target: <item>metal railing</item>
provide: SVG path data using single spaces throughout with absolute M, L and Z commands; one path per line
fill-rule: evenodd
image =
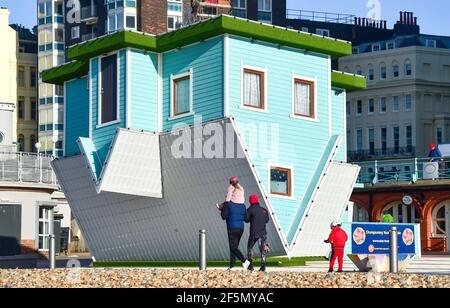
M 90 40 L 97 37 L 97 34 L 95 33 L 90 33 L 86 34 L 83 34 L 81 37 L 81 41 L 83 42 L 89 40 Z
M 287 19 L 294 19 L 307 20 L 321 22 L 337 23 L 346 24 L 354 24 L 355 15 L 324 12 L 311 11 L 303 10 L 287 9 Z
M 450 158 L 446 158 L 440 161 L 435 162 L 437 173 L 436 177 L 432 178 L 424 168 L 429 167 L 430 158 L 411 158 L 409 159 L 379 160 L 360 162 L 354 162 L 361 167 L 361 170 L 357 182 L 361 184 L 373 184 L 388 183 L 409 182 L 414 183 L 421 180 L 446 180 L 450 179 Z
M 415 147 L 411 146 L 405 147 L 399 147 L 380 149 L 366 150 L 348 151 L 347 156 L 349 161 L 352 162 L 364 161 L 378 159 L 391 159 L 389 158 L 395 159 L 411 157 L 415 157 Z
M 46 184 L 57 185 L 57 180 L 50 163 L 53 159 L 53 157 L 48 155 L 34 153 L 16 152 L 0 152 L 0 182 L 39 183 Z

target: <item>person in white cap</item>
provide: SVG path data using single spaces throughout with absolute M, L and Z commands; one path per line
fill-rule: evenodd
M 330 243 L 332 246 L 332 255 L 330 261 L 330 265 L 329 272 L 334 272 L 334 265 L 337 258 L 338 260 L 339 267 L 338 272 L 343 272 L 343 262 L 345 245 L 348 239 L 348 235 L 341 227 L 341 223 L 333 221 L 330 226 L 332 230 L 327 240 L 325 240 L 325 243 Z

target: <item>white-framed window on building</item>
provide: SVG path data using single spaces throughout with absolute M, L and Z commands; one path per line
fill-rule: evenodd
M 171 31 L 178 29 L 182 27 L 182 16 L 173 16 L 169 15 L 168 17 L 168 21 L 167 26 L 168 24 L 168 30 Z
M 330 37 L 330 30 L 328 29 L 322 29 L 318 28 L 317 30 L 316 28 L 316 34 L 322 36 L 326 37 Z
M 51 214 L 52 216 L 52 209 L 49 207 L 40 206 L 39 209 L 38 233 L 38 250 L 41 251 L 48 251 L 48 246 L 49 236 L 52 231 L 51 229 L 52 219 Z
M 381 142 L 381 147 L 382 155 L 386 155 L 387 153 L 387 129 L 386 127 L 382 127 L 380 128 Z
M 405 76 L 411 76 L 412 74 L 412 64 L 410 60 L 409 59 L 405 61 Z
M 346 113 L 347 117 L 351 116 L 351 103 L 352 102 L 348 101 L 346 103 Z
M 412 109 L 412 95 L 408 94 L 409 95 L 405 95 L 405 111 L 411 111 Z
M 243 90 L 242 105 L 246 107 L 258 109 L 262 110 L 266 110 L 266 105 L 265 98 L 266 100 L 265 92 L 266 72 L 249 68 L 243 68 Z
M 368 102 L 368 114 L 370 115 L 374 113 L 375 111 L 375 100 L 373 99 L 369 99 Z
M 394 150 L 394 154 L 399 154 L 400 150 L 400 130 L 399 126 L 393 126 L 393 140 Z
M 362 152 L 363 150 L 363 129 L 359 128 L 357 129 L 356 130 L 356 151 L 358 152 Z
M 131 29 L 135 30 L 137 28 L 136 23 L 136 16 L 133 14 L 126 14 L 125 17 L 125 25 L 126 29 Z
M 387 101 L 386 97 L 381 97 L 380 100 L 380 113 L 386 113 L 387 111 Z
M 369 149 L 369 155 L 374 155 L 375 153 L 375 129 L 373 128 L 369 128 L 368 131 L 368 139 Z
M 356 75 L 360 75 L 362 76 L 363 74 L 361 66 L 356 66 L 355 73 Z
M 426 41 L 426 47 L 431 48 L 436 48 L 436 40 L 428 39 Z
M 406 142 L 406 152 L 408 153 L 412 153 L 413 149 L 412 150 L 413 144 L 413 138 L 412 125 L 408 124 L 405 126 Z
M 391 41 L 393 42 L 387 42 L 386 44 L 386 48 L 387 50 L 394 49 L 395 47 L 395 42 Z
M 362 114 L 362 108 L 363 110 L 362 104 L 362 100 L 357 100 L 356 105 L 356 114 L 357 116 L 361 116 Z
M 443 144 L 444 138 L 443 133 L 443 129 L 442 127 L 438 127 L 436 130 L 436 141 L 438 145 Z
M 192 78 L 192 70 L 187 72 L 179 75 L 171 76 L 171 117 L 176 117 L 185 116 L 189 115 L 193 113 L 192 98 L 193 81 Z
M 17 81 L 18 88 L 19 87 L 25 87 L 25 67 L 23 66 L 18 66 Z
M 393 78 L 398 78 L 399 76 L 399 71 L 400 71 L 398 63 L 395 60 L 392 65 L 392 70 Z
M 395 112 L 399 112 L 399 96 L 393 96 L 392 99 L 392 111 Z
M 372 46 L 372 52 L 376 52 L 381 50 L 381 45 L 379 44 L 375 44 L 373 45 Z
M 232 15 L 236 17 L 245 18 L 247 17 L 247 0 L 233 0 L 232 3 Z
M 258 21 L 262 22 L 271 23 L 272 23 L 272 0 L 258 0 Z
M 100 60 L 100 79 L 99 83 L 100 87 L 100 97 L 98 107 L 99 110 L 98 125 L 103 125 L 115 122 L 119 120 L 118 109 L 118 95 L 117 91 L 118 87 L 117 68 L 117 54 L 113 54 L 108 56 L 102 57 Z
M 294 90 L 293 91 L 293 116 L 310 118 L 314 119 L 316 118 L 315 93 L 315 81 L 307 79 L 299 78 L 294 78 L 293 83 Z
M 293 187 L 292 182 L 292 169 L 290 168 L 270 166 L 270 195 L 276 195 L 286 197 L 292 197 L 293 193 L 292 188 Z
M 80 36 L 80 28 L 79 26 L 75 26 L 71 28 L 71 39 L 78 39 Z
M 369 81 L 373 81 L 374 80 L 375 72 L 372 66 L 373 65 L 369 65 L 367 71 L 367 77 Z
M 348 152 L 352 150 L 352 138 L 351 140 L 352 136 L 350 128 L 349 130 L 348 128 L 346 133 L 347 143 L 347 150 Z
M 380 78 L 381 80 L 385 80 L 387 77 L 387 69 L 385 64 L 383 62 L 380 66 Z

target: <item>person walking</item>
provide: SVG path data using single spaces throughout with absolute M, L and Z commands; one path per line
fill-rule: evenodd
M 430 158 L 430 162 L 439 162 L 443 160 L 441 151 L 439 149 L 435 144 L 430 144 L 430 151 L 428 157 Z
M 341 223 L 332 222 L 330 226 L 332 230 L 327 240 L 325 240 L 325 243 L 330 243 L 332 246 L 332 255 L 330 261 L 329 273 L 334 271 L 334 265 L 337 258 L 338 260 L 338 266 L 339 264 L 338 272 L 343 272 L 343 262 L 345 245 L 348 239 L 348 235 L 346 233 L 341 227 Z
M 260 271 L 264 272 L 266 269 L 266 254 L 269 250 L 267 242 L 267 236 L 266 225 L 269 221 L 269 213 L 265 208 L 261 207 L 259 203 L 258 196 L 253 193 L 249 198 L 250 206 L 246 213 L 245 222 L 250 224 L 250 235 L 248 240 L 247 253 L 247 259 L 250 263 L 248 270 L 254 271 L 253 264 L 253 248 L 256 243 L 260 244 L 259 245 L 259 249 L 261 254 L 261 264 Z
M 230 252 L 230 266 L 228 270 L 235 270 L 235 265 L 236 259 L 239 259 L 242 263 L 243 272 L 247 270 L 250 264 L 239 249 L 239 245 L 244 231 L 245 224 L 244 222 L 246 214 L 245 197 L 245 192 L 243 187 L 239 183 L 239 179 L 234 176 L 229 179 L 230 184 L 225 202 L 219 209 L 221 210 L 221 216 L 223 220 L 226 220 Z

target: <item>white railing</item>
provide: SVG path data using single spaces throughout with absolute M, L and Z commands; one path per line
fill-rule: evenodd
M 0 182 L 39 183 L 46 184 L 57 185 L 57 180 L 50 163 L 53 159 L 53 157 L 48 155 L 34 153 L 16 152 L 0 152 Z

